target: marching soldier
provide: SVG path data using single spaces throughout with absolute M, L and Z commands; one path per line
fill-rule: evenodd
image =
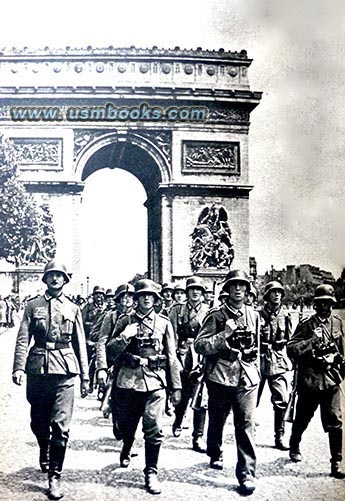
M 116 324 L 116 323 L 120 316 L 125 315 L 131 315 L 133 312 L 133 297 L 135 291 L 133 285 L 126 283 L 117 287 L 114 298 L 116 306 L 112 311 L 106 313 L 105 317 L 103 319 L 96 347 L 96 359 L 97 383 L 102 386 L 106 383 L 108 364 L 106 354 L 106 345 L 111 336 Z
M 39 460 L 42 472 L 48 473 L 50 499 L 59 499 L 64 496 L 60 486 L 60 480 L 68 439 L 74 399 L 74 382 L 76 374 L 81 376 L 81 397 L 87 396 L 89 381 L 85 338 L 80 308 L 63 295 L 63 288 L 69 281 L 65 265 L 52 260 L 46 265 L 42 280 L 48 286 L 45 294 L 28 301 L 18 333 L 15 350 L 12 379 L 15 384 L 22 385 L 25 372 L 27 376 L 27 399 L 31 406 L 31 428 L 37 440 L 40 449 Z M 75 344 L 79 349 L 74 351 Z M 30 348 L 31 340 L 33 344 Z
M 107 347 L 107 352 L 111 361 L 117 364 L 117 374 L 114 380 L 112 398 L 116 403 L 118 424 L 123 437 L 123 445 L 120 456 L 120 466 L 128 466 L 130 459 L 130 452 L 140 418 L 142 418 L 145 446 L 145 484 L 147 491 L 151 494 L 160 494 L 161 490 L 157 477 L 159 452 L 163 440 L 162 425 L 162 419 L 164 414 L 167 384 L 171 386 L 171 401 L 176 405 L 180 398 L 181 383 L 180 378 L 180 369 L 176 354 L 175 336 L 170 320 L 166 317 L 155 312 L 154 307 L 155 302 L 160 298 L 158 284 L 148 279 L 141 279 L 135 285 L 135 291 L 134 298 L 137 302 L 135 313 L 120 317 Z
M 297 394 L 296 415 L 293 422 L 290 440 L 290 459 L 296 463 L 302 460 L 300 449 L 301 438 L 316 410 L 320 405 L 321 413 L 321 419 L 324 430 L 328 435 L 331 460 L 331 476 L 338 479 L 345 479 L 345 473 L 341 470 L 343 434 L 342 430 L 341 391 L 340 385 L 345 376 L 345 362 L 344 357 L 345 341 L 343 325 L 340 317 L 332 313 L 332 308 L 335 303 L 334 290 L 331 285 L 323 284 L 316 287 L 313 300 L 315 313 L 307 319 L 302 320 L 298 325 L 294 334 L 287 346 L 288 355 L 297 363 Z
M 279 282 L 275 281 L 267 282 L 263 297 L 265 304 L 260 311 L 261 326 L 260 331 L 260 360 L 261 380 L 259 385 L 257 406 L 259 404 L 266 381 L 267 381 L 271 394 L 271 399 L 274 410 L 274 420 L 275 448 L 282 450 L 288 450 L 288 448 L 283 442 L 283 438 L 285 430 L 285 424 L 284 417 L 289 398 L 289 382 L 288 373 L 291 369 L 291 363 L 287 357 L 286 346 L 291 336 L 292 328 L 291 316 L 282 304 L 282 299 L 284 296 L 284 288 Z
M 240 492 L 245 495 L 251 494 L 255 489 L 256 458 L 254 436 L 254 416 L 258 385 L 260 380 L 258 355 L 259 329 L 260 322 L 258 313 L 251 307 L 244 304 L 246 295 L 250 286 L 249 278 L 245 272 L 238 270 L 228 272 L 223 287 L 223 291 L 228 293 L 224 303 L 218 308 L 213 308 L 206 317 L 195 342 L 195 351 L 206 358 L 206 369 L 205 378 L 208 391 L 208 408 L 209 420 L 207 438 L 207 453 L 210 458 L 210 467 L 219 470 L 223 469 L 223 455 L 222 451 L 223 431 L 226 420 L 231 410 L 233 410 L 237 456 L 236 475 L 240 485 Z
M 186 284 L 186 288 L 187 302 L 183 304 L 177 304 L 173 306 L 170 315 L 170 319 L 172 323 L 177 341 L 177 353 L 183 369 L 181 374 L 182 384 L 182 394 L 180 403 L 175 408 L 175 418 L 172 429 L 174 437 L 179 437 L 182 431 L 182 423 L 196 383 L 190 379 L 190 375 L 193 369 L 195 369 L 199 361 L 194 349 L 194 342 L 204 318 L 209 309 L 208 305 L 202 301 L 205 288 L 202 279 L 195 276 L 187 279 Z M 206 413 L 206 409 L 202 408 L 193 410 L 193 421 L 192 446 L 194 451 L 202 453 L 206 452 L 202 439 L 204 432 Z
M 89 340 L 90 332 L 94 324 L 98 317 L 102 314 L 105 309 L 105 290 L 99 286 L 95 286 L 93 290 L 92 297 L 92 301 L 86 304 L 82 311 L 82 315 L 86 339 Z
M 93 391 L 95 379 L 95 342 L 91 338 L 92 329 L 100 317 L 102 317 L 106 307 L 105 302 L 105 290 L 101 287 L 96 285 L 93 290 L 92 297 L 92 301 L 86 304 L 82 310 L 82 316 L 86 339 L 90 380 L 90 394 Z

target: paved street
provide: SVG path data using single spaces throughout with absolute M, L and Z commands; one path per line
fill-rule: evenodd
M 83 400 L 77 397 L 69 446 L 66 457 L 63 479 L 65 498 L 75 501 L 110 500 L 123 500 L 152 499 L 143 486 L 143 444 L 140 431 L 135 445 L 138 451 L 127 470 L 119 467 L 119 454 L 121 443 L 114 440 L 110 421 L 102 417 L 96 397 L 92 395 Z M 329 455 L 327 437 L 323 432 L 318 413 L 314 418 L 302 441 L 303 463 L 295 464 L 290 461 L 287 452 L 281 452 L 273 448 L 273 413 L 266 388 L 262 403 L 257 413 L 257 454 L 258 458 L 257 479 L 257 490 L 249 499 L 283 501 L 298 499 L 328 501 L 343 500 L 345 496 L 345 481 L 329 478 Z M 25 399 L 25 388 L 15 386 L 11 381 L 11 369 L 16 332 L 16 328 L 0 334 L 0 358 L 1 376 L 0 399 L 1 406 L 0 439 L 1 454 L 0 465 L 0 500 L 46 501 L 46 477 L 38 469 L 38 450 L 29 426 L 29 407 Z M 241 497 L 237 491 L 237 482 L 234 476 L 235 454 L 232 421 L 230 416 L 227 424 L 224 450 L 225 466 L 224 471 L 211 470 L 208 465 L 208 458 L 191 450 L 190 428 L 185 430 L 178 440 L 171 435 L 172 418 L 166 417 L 165 429 L 166 439 L 161 455 L 159 475 L 164 493 L 156 499 L 167 500 L 235 500 Z M 186 426 L 190 425 L 191 410 L 186 421 Z M 288 424 L 287 437 L 291 428 Z

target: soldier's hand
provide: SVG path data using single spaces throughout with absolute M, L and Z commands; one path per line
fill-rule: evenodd
M 237 325 L 234 319 L 230 319 L 226 321 L 225 326 L 225 330 L 227 334 L 227 335 L 231 335 L 237 328 Z
M 89 393 L 89 389 L 90 385 L 88 380 L 82 380 L 81 383 L 80 391 L 81 393 L 81 398 L 85 398 Z
M 104 369 L 102 369 L 97 372 L 97 383 L 100 387 L 104 387 L 106 382 L 107 376 L 107 371 Z
M 123 333 L 124 337 L 128 340 L 137 335 L 138 329 L 138 325 L 135 323 L 131 324 L 130 324 L 124 329 Z
M 179 403 L 181 399 L 181 390 L 174 390 L 171 394 L 170 401 L 171 399 L 172 404 L 176 407 Z
M 315 346 L 319 345 L 322 341 L 323 339 L 323 332 L 321 328 L 322 327 L 318 327 L 313 330 L 312 339 L 312 344 Z
M 21 386 L 24 380 L 24 376 L 25 372 L 22 370 L 16 370 L 12 375 L 12 380 L 15 384 Z

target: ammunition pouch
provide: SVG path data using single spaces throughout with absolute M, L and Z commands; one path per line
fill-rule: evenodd
M 166 368 L 166 355 L 154 355 L 147 357 L 142 357 L 129 353 L 125 353 L 122 358 L 122 362 L 124 366 L 132 369 L 136 369 L 140 367 L 147 367 L 151 370 L 157 370 Z

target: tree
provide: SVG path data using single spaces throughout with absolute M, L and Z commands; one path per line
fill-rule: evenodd
M 0 134 L 0 257 L 17 266 L 25 262 L 46 262 L 54 256 L 56 246 L 51 215 L 47 206 L 38 206 L 32 196 L 27 192 L 23 183 L 19 180 L 18 169 L 14 150 L 8 139 Z

